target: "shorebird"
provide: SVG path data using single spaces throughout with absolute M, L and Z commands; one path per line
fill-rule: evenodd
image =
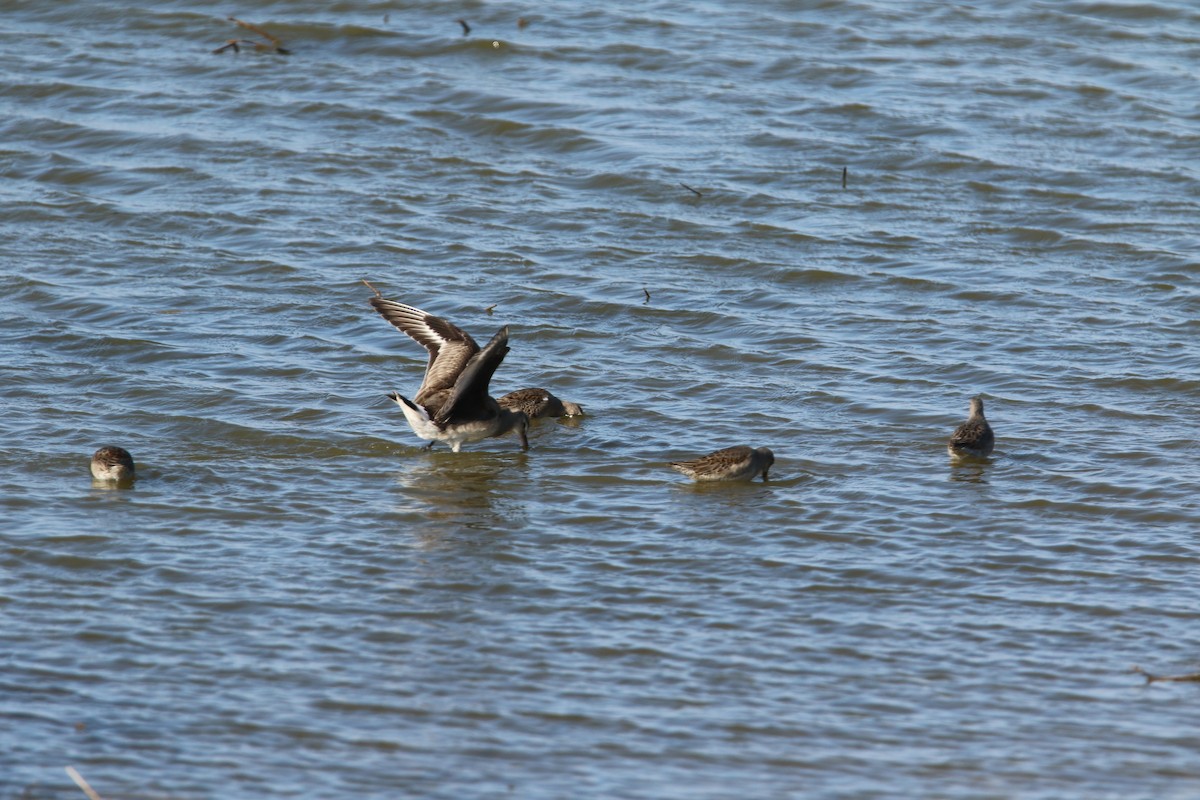
M 968 419 L 956 428 L 948 444 L 948 451 L 951 457 L 957 459 L 972 457 L 983 458 L 992 453 L 994 446 L 994 433 L 984 415 L 983 399 L 977 396 L 970 399 L 970 413 Z
M 583 414 L 582 408 L 577 404 L 561 400 L 547 390 L 540 388 L 526 388 L 511 392 L 501 397 L 497 401 L 502 408 L 523 412 L 531 419 L 545 417 L 578 416 Z
M 773 452 L 766 447 L 752 448 L 744 445 L 726 448 L 693 460 L 681 462 L 671 462 L 669 466 L 697 481 L 728 481 L 751 480 L 761 473 L 764 481 L 768 479 L 768 471 L 774 462 Z
M 387 396 L 399 405 L 412 429 L 420 438 L 429 440 L 428 450 L 438 441 L 446 442 L 454 452 L 459 452 L 463 444 L 516 431 L 523 449 L 529 449 L 526 433 L 528 418 L 525 413 L 502 408 L 487 392 L 491 378 L 508 351 L 508 326 L 502 327 L 482 350 L 471 336 L 450 322 L 409 305 L 386 299 L 376 290 L 376 296 L 369 300 L 372 307 L 391 324 L 426 348 L 429 358 L 423 381 L 413 401 L 394 391 Z
M 120 447 L 112 446 L 100 447 L 94 454 L 90 464 L 91 473 L 95 479 L 103 481 L 125 481 L 133 478 L 135 467 L 133 460 L 129 452 Z

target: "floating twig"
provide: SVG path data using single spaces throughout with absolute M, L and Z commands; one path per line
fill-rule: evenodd
M 847 188 L 848 168 L 844 166 L 842 172 L 842 188 L 845 189 Z
M 644 304 L 648 304 L 651 300 L 651 296 L 647 288 L 644 287 L 643 290 L 645 295 L 645 299 Z
M 680 182 L 680 186 L 695 194 L 698 197 L 703 197 L 703 194 L 699 191 L 688 185 L 684 183 Z
M 256 25 L 241 20 L 231 15 L 228 20 L 267 39 L 277 46 L 283 43 L 282 41 L 264 29 Z
M 1164 682 L 1200 682 L 1200 673 L 1196 673 L 1170 676 L 1160 676 L 1152 674 L 1135 665 L 1130 671 L 1144 676 L 1147 684 L 1163 681 Z
M 469 35 L 471 31 L 471 28 L 465 19 L 457 19 L 456 21 L 462 26 L 463 32 L 463 36 Z
M 377 289 L 365 279 L 360 279 L 362 283 L 372 290 L 376 297 L 382 298 L 383 296 L 379 290 Z
M 497 306 L 499 304 L 494 304 L 485 308 L 485 312 L 489 315 L 493 315 L 493 311 Z
M 240 53 L 240 45 L 253 46 L 257 52 L 272 52 L 286 55 L 290 55 L 291 51 L 283 47 L 283 41 L 259 26 L 246 22 L 235 17 L 229 16 L 228 20 L 267 39 L 269 43 L 259 41 L 251 39 L 229 39 L 226 44 L 212 52 L 217 55 L 228 49 L 233 49 L 235 53 Z
M 214 50 L 212 54 L 219 54 L 232 47 L 235 53 L 240 53 L 239 45 L 252 46 L 256 52 L 266 52 L 287 55 L 291 54 L 290 50 L 271 44 L 249 39 L 231 39 L 223 46 Z
M 102 800 L 101 796 L 93 789 L 74 767 L 68 766 L 64 768 L 66 772 L 83 792 L 88 796 L 89 800 Z

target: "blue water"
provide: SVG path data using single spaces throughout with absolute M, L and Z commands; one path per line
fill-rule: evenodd
M 81 798 L 63 767 L 73 765 L 104 798 L 820 798 L 1188 798 L 1200 793 L 1192 683 L 1147 682 L 1131 666 L 1164 676 L 1196 672 L 1200 363 L 1196 355 L 1200 138 L 1194 77 L 1200 13 L 1186 3 L 1014 3 L 1002 9 L 929 3 L 663 3 L 578 6 L 260 3 L 209 12 L 184 3 L 9 3 L 0 35 L 0 381 L 0 453 L 12 469 L 0 505 L 0 798 Z M 482 342 L 508 324 L 513 348 L 492 381 L 493 394 L 542 385 L 586 409 L 582 419 L 538 421 L 527 453 L 510 437 L 426 453 L 386 393 L 416 393 L 426 354 L 370 310 L 364 277 L 386 295 L 452 320 Z M 777 459 L 768 483 L 694 486 L 666 464 L 733 444 L 772 447 Z M 975 394 L 983 395 L 998 444 L 989 461 L 952 465 L 944 445 Z M 140 475 L 130 489 L 91 482 L 86 462 L 105 443 L 131 450 Z M 225 19 L 227 13 L 265 28 L 293 53 L 210 52 L 248 31 Z

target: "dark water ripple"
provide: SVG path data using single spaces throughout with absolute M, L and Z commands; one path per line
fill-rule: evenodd
M 683 5 L 669 1 L 584 8 L 250 2 L 235 12 L 286 40 L 291 57 L 209 52 L 245 30 L 186 4 L 10 4 L 0 36 L 0 337 L 4 350 L 0 453 L 14 469 L 0 500 L 0 721 L 0 797 L 77 797 L 62 768 L 73 763 L 105 797 L 529 797 L 1192 797 L 1200 784 L 1188 684 L 1142 685 L 1131 664 L 1162 674 L 1193 673 L 1197 503 L 1198 155 L 1194 78 L 1200 15 L 1189 3 L 1022 2 L 1003 8 L 883 2 Z M 425 357 L 370 312 L 361 278 L 485 337 L 507 323 L 514 345 L 493 386 L 546 385 L 588 409 L 585 419 L 538 423 L 527 454 L 506 438 L 459 453 L 424 452 L 384 393 L 416 386 Z M 777 451 L 771 482 L 719 487 L 684 484 L 664 462 L 741 441 Z M 944 441 L 979 392 L 1000 437 L 990 462 L 950 466 Z M 87 454 L 109 441 L 131 449 L 140 469 L 134 489 L 115 490 L 89 482 Z

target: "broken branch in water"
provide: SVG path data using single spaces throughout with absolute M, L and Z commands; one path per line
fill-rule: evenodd
M 376 297 L 382 298 L 383 296 L 379 290 L 377 289 L 365 279 L 360 279 L 362 283 L 372 290 Z
M 842 188 L 845 189 L 847 188 L 848 168 L 844 166 L 842 172 Z
M 470 34 L 471 30 L 470 26 L 465 19 L 457 19 L 456 21 L 462 26 L 463 32 L 463 36 L 466 36 Z
M 74 767 L 68 766 L 64 768 L 66 772 L 83 792 L 88 796 L 89 800 L 102 800 L 101 796 L 93 789 Z
M 1196 673 L 1170 676 L 1160 676 L 1152 674 L 1135 665 L 1130 671 L 1144 676 L 1147 684 L 1163 681 L 1168 682 L 1200 682 L 1200 673 Z
M 485 312 L 489 315 L 493 315 L 493 311 L 497 306 L 499 304 L 493 304 L 485 308 Z
M 703 197 L 703 194 L 699 191 L 688 185 L 684 183 L 680 182 L 680 186 L 695 194 L 698 197 Z
M 643 290 L 645 295 L 645 299 L 644 304 L 648 304 L 651 300 L 651 296 L 647 288 L 644 287 Z

